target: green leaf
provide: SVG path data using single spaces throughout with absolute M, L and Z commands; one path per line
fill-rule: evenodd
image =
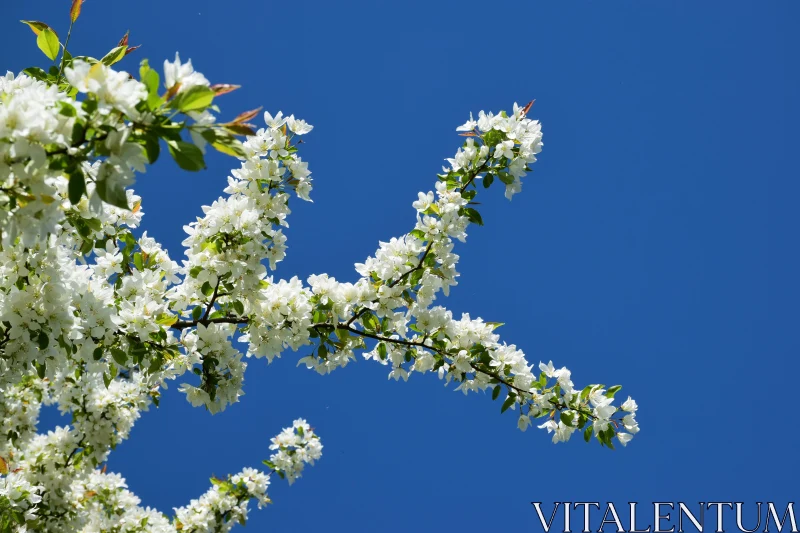
M 373 313 L 367 312 L 361 319 L 362 324 L 363 324 L 365 329 L 371 331 L 376 331 L 380 326 L 379 322 L 377 318 Z
M 517 396 L 512 393 L 507 398 L 503 404 L 501 408 L 501 413 L 503 413 L 507 410 L 513 405 L 514 405 L 516 401 L 516 397 Z
M 120 61 L 125 55 L 127 49 L 127 45 L 122 45 L 114 48 L 105 55 L 101 60 L 102 63 L 108 66 L 110 66 Z
M 148 372 L 152 374 L 159 370 L 163 364 L 164 360 L 163 355 L 160 354 L 153 358 L 148 368 Z M 156 404 L 158 407 L 157 403 Z
M 494 146 L 505 140 L 505 133 L 498 130 L 493 129 L 484 134 L 483 137 L 484 142 L 490 147 Z
M 47 24 L 40 21 L 21 20 L 21 22 L 29 26 L 34 33 L 37 37 L 44 29 L 49 29 L 55 33 L 55 31 L 50 28 Z
M 59 102 L 58 101 L 60 109 L 59 112 L 62 116 L 73 117 L 77 116 L 77 112 L 73 106 L 63 101 Z
M 504 184 L 509 185 L 513 183 L 515 178 L 508 173 L 506 172 L 499 172 L 497 175 L 498 177 Z
M 156 70 L 150 68 L 148 62 L 145 58 L 140 65 L 140 80 L 146 87 L 148 91 L 147 105 L 149 109 L 154 110 L 161 106 L 165 102 L 158 94 L 160 80 L 160 76 Z
M 499 394 L 501 391 L 501 387 L 500 385 L 496 385 L 493 390 L 492 395 L 492 400 L 496 400 L 499 395 Z
M 105 179 L 103 180 L 98 180 L 96 184 L 96 189 L 97 193 L 103 201 L 117 207 L 128 210 L 130 209 L 127 202 L 127 196 L 124 187 L 115 182 L 109 183 L 110 180 Z
M 122 350 L 118 348 L 111 348 L 111 353 L 114 360 L 121 366 L 125 366 L 127 361 L 127 354 Z
M 201 306 L 197 306 L 193 309 L 192 313 L 192 317 L 195 321 L 199 320 L 202 315 L 203 311 L 202 307 Z
M 489 188 L 493 182 L 494 178 L 493 174 L 487 174 L 483 179 L 483 184 L 484 188 Z
M 539 377 L 539 385 L 540 389 L 545 389 L 547 385 L 547 381 L 548 381 L 546 374 L 542 372 Z
M 144 270 L 143 258 L 141 253 L 139 252 L 138 252 L 133 255 L 133 261 L 135 266 L 137 270 L 141 271 Z
M 207 241 L 209 240 L 205 241 L 201 244 L 201 250 L 204 251 L 210 249 L 215 252 L 218 251 L 217 243 L 213 241 Z
M 144 137 L 144 146 L 147 157 L 150 164 L 154 164 L 157 160 L 160 154 L 160 144 L 159 139 L 156 135 L 150 132 Z
M 483 226 L 483 220 L 480 213 L 471 207 L 467 207 L 463 209 L 465 213 L 470 222 L 473 222 L 479 226 Z
M 193 144 L 181 141 L 168 141 L 169 152 L 180 168 L 191 171 L 197 171 L 205 169 L 205 164 L 202 151 L 198 147 Z
M 611 440 L 614 436 L 614 430 L 609 428 L 598 433 L 598 437 L 602 444 L 606 445 L 613 450 L 614 448 L 613 444 L 612 444 Z
M 218 141 L 211 143 L 211 146 L 221 153 L 235 157 L 240 157 L 244 156 L 244 152 L 241 148 L 241 144 L 237 139 L 233 139 L 229 142 Z
M 611 387 L 606 391 L 605 396 L 609 398 L 613 398 L 614 396 L 622 387 L 621 385 L 615 385 Z
M 201 292 L 207 297 L 213 296 L 212 295 L 214 291 L 214 287 L 208 282 L 204 282 L 204 283 L 201 288 Z
M 44 350 L 48 347 L 49 343 L 49 335 L 43 331 L 39 331 L 37 339 L 37 343 L 40 350 Z
M 583 437 L 586 442 L 589 442 L 591 439 L 593 429 L 593 425 L 588 425 L 584 431 L 583 436 Z
M 388 353 L 385 343 L 382 342 L 377 345 L 377 350 L 379 357 L 380 355 L 381 360 L 386 360 Z
M 46 361 L 44 361 L 44 362 L 40 364 L 36 362 L 33 363 L 39 377 L 39 378 L 44 379 L 44 378 L 46 374 Z
M 179 110 L 182 112 L 194 111 L 207 108 L 212 102 L 215 95 L 211 89 L 203 85 L 199 85 L 193 87 L 187 91 L 179 94 L 171 103 L 171 107 Z
M 81 198 L 86 191 L 85 178 L 82 171 L 79 166 L 74 172 L 70 173 L 69 177 L 68 192 L 69 199 L 71 204 L 74 205 L 80 202 Z
M 38 67 L 30 67 L 23 70 L 23 72 L 29 76 L 41 81 L 48 81 L 48 74 L 42 69 Z
M 172 326 L 178 319 L 179 316 L 167 313 L 162 313 L 157 317 L 156 322 L 157 324 L 165 326 Z
M 41 30 L 37 37 L 37 45 L 42 52 L 51 60 L 55 60 L 58 54 L 60 47 L 59 39 L 53 30 L 48 27 Z

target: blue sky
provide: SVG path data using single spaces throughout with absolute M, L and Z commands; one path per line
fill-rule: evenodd
M 459 245 L 461 282 L 444 302 L 450 309 L 507 323 L 499 332 L 534 359 L 569 366 L 576 384 L 619 383 L 638 401 L 641 432 L 627 448 L 612 452 L 580 440 L 554 446 L 542 431 L 518 432 L 514 416 L 483 395 L 464 397 L 431 376 L 415 376 L 407 383 L 387 382 L 385 368 L 363 360 L 324 378 L 294 365 L 301 354 L 288 353 L 274 364 L 253 360 L 247 373 L 244 400 L 217 417 L 192 407 L 171 387 L 161 408 L 146 414 L 109 462 L 146 504 L 168 511 L 207 490 L 209 476 L 235 472 L 268 456 L 268 439 L 295 417 L 306 417 L 323 437 L 324 458 L 291 487 L 275 479 L 272 508 L 252 514 L 249 531 L 312 529 L 353 532 L 484 531 L 502 524 L 516 531 L 539 531 L 531 501 L 783 501 L 794 498 L 798 431 L 795 419 L 799 341 L 798 163 L 798 68 L 800 3 L 782 0 L 710 2 L 670 1 L 379 2 L 139 0 L 135 2 L 86 2 L 70 46 L 73 51 L 102 57 L 127 30 L 142 48 L 120 66 L 135 71 L 141 57 L 158 66 L 179 51 L 212 81 L 244 85 L 220 101 L 225 118 L 261 105 L 306 119 L 316 127 L 302 148 L 315 179 L 314 204 L 293 203 L 288 256 L 277 272 L 285 278 L 326 272 L 342 280 L 355 279 L 353 268 L 382 241 L 412 228 L 416 192 L 430 190 L 442 163 L 460 144 L 454 128 L 479 109 L 498 110 L 536 98 L 531 115 L 543 122 L 545 147 L 521 194 L 510 203 L 493 187 L 482 201 L 484 228 L 473 228 L 467 245 Z M 220 194 L 232 160 L 211 157 L 208 171 L 189 175 L 166 158 L 141 177 L 135 188 L 144 198 L 145 229 L 181 257 L 182 227 Z M 46 62 L 21 19 L 39 19 L 66 31 L 68 0 L 34 0 L 6 5 L 0 35 L 5 68 L 15 71 Z

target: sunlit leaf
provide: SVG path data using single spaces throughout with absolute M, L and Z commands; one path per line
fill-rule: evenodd
M 110 66 L 120 61 L 125 55 L 126 50 L 127 46 L 117 46 L 105 55 L 101 60 L 102 63 L 108 66 Z
M 176 108 L 183 112 L 194 111 L 204 109 L 211 104 L 215 95 L 213 91 L 205 86 L 199 85 L 190 88 L 188 91 L 181 93 L 177 96 L 170 107 Z
M 43 29 L 42 29 L 37 38 L 37 45 L 42 52 L 51 60 L 55 60 L 58 54 L 60 47 L 59 39 L 54 31 L 48 27 Z
M 37 37 L 40 33 L 40 32 L 46 29 L 50 29 L 53 33 L 57 33 L 45 23 L 39 21 L 21 20 L 21 22 L 29 26 L 34 33 Z

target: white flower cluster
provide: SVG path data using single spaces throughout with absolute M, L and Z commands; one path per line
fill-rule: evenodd
M 72 99 L 56 87 L 23 74 L 15 77 L 11 72 L 0 78 L 0 207 L 15 202 L 15 210 L 0 209 L 0 230 L 3 246 L 7 246 L 20 235 L 23 242 L 29 245 L 38 239 L 40 235 L 53 231 L 63 216 L 57 196 L 59 180 L 63 180 L 59 172 L 50 169 L 45 146 L 54 145 L 65 151 L 69 149 L 74 124 L 84 111 Z M 22 197 L 22 202 L 12 196 L 17 189 Z
M 107 115 L 116 110 L 131 118 L 138 118 L 139 116 L 136 106 L 147 97 L 148 92 L 144 84 L 131 78 L 126 72 L 115 71 L 101 62 L 91 64 L 86 61 L 76 60 L 65 71 L 65 76 L 70 85 L 82 93 L 90 93 L 96 97 L 101 115 Z
M 7 520 L 11 519 L 19 525 L 36 519 L 37 506 L 42 500 L 41 493 L 44 487 L 33 485 L 21 471 L 15 469 L 0 477 L 0 518 Z M 7 465 L 4 460 L 0 460 L 6 469 Z
M 536 373 L 517 346 L 501 343 L 494 324 L 465 315 L 455 320 L 451 312 L 441 306 L 431 307 L 439 291 L 447 294 L 450 287 L 456 284 L 458 255 L 453 253 L 454 240 L 465 241 L 470 223 L 483 223 L 478 212 L 472 207 L 478 181 L 488 188 L 496 178 L 505 183 L 507 198 L 520 190 L 521 180 L 542 148 L 541 124 L 526 117 L 527 109 L 515 104 L 511 115 L 480 112 L 478 121 L 472 119 L 457 129 L 469 137 L 446 167 L 434 192 L 420 193 L 413 206 L 417 212 L 417 225 L 410 234 L 382 243 L 374 256 L 355 266 L 362 278 L 355 283 L 340 283 L 324 274 L 308 278 L 316 306 L 312 337 L 320 339 L 317 353 L 304 357 L 301 362 L 323 374 L 351 361 L 355 349 L 365 347 L 365 338 L 379 341 L 364 356 L 391 367 L 390 378 L 407 380 L 411 373 L 434 371 L 447 382 L 455 381 L 462 392 L 491 390 L 495 399 L 505 390 L 503 410 L 520 408 L 518 426 L 524 431 L 535 417 L 551 416 L 550 420 L 538 427 L 557 432 L 554 442 L 566 441 L 575 430 L 583 429 L 585 438 L 595 435 L 601 443 L 611 446 L 610 440 L 614 435 L 625 445 L 635 431 L 617 434 L 612 417 L 621 411 L 611 403 L 618 387 L 607 390 L 595 385 L 576 391 L 566 368 L 558 369 L 542 364 Z M 593 390 L 591 405 L 587 395 Z
M 202 387 L 182 386 L 193 405 L 205 404 L 213 412 L 217 412 L 240 397 L 244 365 L 239 354 L 229 343 L 236 331 L 236 326 L 205 329 L 199 319 L 230 318 L 250 315 L 248 331 L 240 340 L 249 344 L 248 355 L 267 356 L 270 360 L 287 346 L 296 348 L 308 342 L 307 329 L 311 309 L 307 293 L 297 279 L 273 283 L 262 261 L 268 261 L 271 269 L 275 269 L 286 253 L 286 238 L 280 227 L 287 226 L 289 190 L 306 200 L 311 189 L 310 171 L 289 141 L 287 130 L 295 135 L 307 133 L 312 127 L 293 116 L 285 117 L 280 112 L 274 117 L 268 113 L 263 114 L 269 128 L 261 129 L 244 143 L 244 157 L 240 168 L 233 171 L 225 191 L 228 195 L 203 208 L 204 216 L 184 228 L 189 236 L 183 243 L 188 250 L 182 271 L 190 274 L 166 293 L 171 309 L 193 317 L 199 335 L 214 336 L 207 342 L 196 343 L 192 334 L 182 336 L 182 342 L 189 353 L 194 353 L 193 364 L 214 360 L 213 368 L 204 370 Z M 215 305 L 220 308 L 212 314 L 205 313 Z
M 153 508 L 140 506 L 141 500 L 128 489 L 124 479 L 118 474 L 92 470 L 88 474 L 73 481 L 70 487 L 70 508 L 74 513 L 70 531 L 112 531 L 122 533 L 175 533 L 176 529 L 167 517 Z
M 66 451 L 77 445 L 74 433 L 67 428 L 58 428 L 46 435 L 38 436 L 29 447 L 28 454 L 37 453 L 35 460 L 16 459 L 10 465 L 3 460 L 0 478 L 0 513 L 9 513 L 20 525 L 37 524 L 37 531 L 49 532 L 76 531 L 114 531 L 122 533 L 144 533 L 209 532 L 228 531 L 237 523 L 243 523 L 247 517 L 249 500 L 256 499 L 260 508 L 271 502 L 267 494 L 270 481 L 270 474 L 253 468 L 246 468 L 226 480 L 212 479 L 212 487 L 199 498 L 191 501 L 189 505 L 176 509 L 172 519 L 154 509 L 140 506 L 140 499 L 128 490 L 125 480 L 118 474 L 87 468 L 77 468 L 70 477 L 59 471 L 74 461 L 75 453 Z M 296 420 L 291 428 L 286 428 L 272 440 L 271 449 L 279 449 L 267 462 L 273 471 L 292 482 L 299 477 L 305 463 L 313 464 L 321 455 L 322 444 L 304 420 Z M 47 514 L 40 513 L 43 507 L 49 510 Z
M 270 449 L 276 451 L 265 464 L 287 479 L 290 485 L 300 477 L 306 463 L 313 465 L 321 456 L 322 445 L 318 437 L 304 419 L 296 419 L 291 428 L 286 428 L 278 435 L 271 440 Z
M 525 107 L 521 107 L 515 103 L 512 115 L 508 116 L 503 113 L 497 115 L 481 111 L 476 122 L 470 113 L 470 120 L 463 125 L 458 127 L 457 131 L 485 133 L 500 132 L 504 138 L 494 146 L 494 158 L 503 158 L 507 160 L 509 179 L 504 180 L 505 186 L 505 195 L 509 200 L 515 194 L 521 191 L 521 178 L 527 175 L 527 166 L 536 161 L 536 156 L 542 149 L 542 134 L 540 122 L 525 118 L 531 104 Z M 482 146 L 478 154 L 474 153 L 475 148 L 469 139 L 466 147 L 458 152 L 454 159 L 448 159 L 453 171 L 458 171 L 473 161 L 477 154 L 479 160 L 486 145 Z
M 55 86 L 25 75 L 4 77 L 0 83 L 0 228 L 0 420 L 5 438 L 0 443 L 0 511 L 10 513 L 21 531 L 27 526 L 43 531 L 177 531 L 181 521 L 171 522 L 156 510 L 142 508 L 118 475 L 96 470 L 121 441 L 168 380 L 193 371 L 203 376 L 202 388 L 183 385 L 190 401 L 216 412 L 239 397 L 245 366 L 241 353 L 230 344 L 237 325 L 192 320 L 188 326 L 177 324 L 188 307 L 208 309 L 223 305 L 232 312 L 261 309 L 280 310 L 274 301 L 283 298 L 281 287 L 299 282 L 267 282 L 262 260 L 280 261 L 285 253 L 285 238 L 275 226 L 285 225 L 289 189 L 306 198 L 310 189 L 310 174 L 285 137 L 284 122 L 297 135 L 312 128 L 300 119 L 266 116 L 275 128 L 260 131 L 243 146 L 247 157 L 229 182 L 228 198 L 219 200 L 194 227 L 210 230 L 195 254 L 191 236 L 187 242 L 189 260 L 181 268 L 146 232 L 136 239 L 131 232 L 141 221 L 140 197 L 125 189 L 125 209 L 98 200 L 97 188 L 119 189 L 132 182 L 134 171 L 143 171 L 147 160 L 141 144 L 128 141 L 134 127 L 120 119 L 150 121 L 137 107 L 149 95 L 142 84 L 102 64 L 75 61 L 64 71 L 68 82 L 88 98 L 80 104 Z M 246 514 L 246 501 L 252 497 L 265 504 L 268 476 L 252 468 L 230 478 L 232 485 L 245 487 L 233 504 L 205 522 L 192 512 L 197 531 L 216 531 L 218 518 L 229 527 Z M 307 436 L 273 455 L 292 481 L 299 475 L 303 462 L 319 458 L 322 446 L 304 422 L 294 425 Z M 99 153 L 67 171 L 52 162 L 61 157 L 79 156 L 74 137 L 77 120 L 91 121 L 103 138 L 94 145 Z M 209 82 L 177 59 L 166 67 L 166 84 L 181 83 L 181 93 Z M 61 412 L 72 415 L 71 426 L 36 435 L 39 411 L 42 404 L 56 404 Z M 80 169 L 87 190 L 77 201 L 70 201 L 71 173 Z M 213 298 L 203 292 L 208 280 L 224 286 Z M 286 341 L 298 346 L 306 330 L 301 328 Z M 217 505 L 225 499 L 206 498 L 204 503 Z M 264 163 L 272 173 L 260 174 Z
M 254 295 L 257 299 L 251 300 L 252 310 L 246 332 L 239 340 L 248 344 L 247 356 L 265 357 L 271 362 L 274 357 L 279 356 L 287 346 L 295 350 L 309 343 L 308 332 L 311 322 L 313 307 L 310 301 L 311 295 L 296 276 L 287 281 L 283 280 L 275 282 L 269 277 L 265 282 L 266 287 Z
M 243 471 L 224 480 L 212 479 L 213 486 L 198 499 L 194 500 L 187 506 L 175 510 L 175 523 L 182 532 L 227 532 L 236 523 L 244 523 L 247 517 L 249 499 L 256 499 L 260 508 L 272 502 L 267 495 L 267 490 L 270 484 L 270 475 L 253 468 L 245 468 Z M 282 430 L 280 434 L 273 438 L 269 449 L 277 450 L 265 464 L 282 478 L 286 478 L 290 484 L 300 476 L 305 463 L 312 464 L 321 457 L 322 446 L 318 437 L 303 418 L 294 421 L 293 426 Z
M 246 366 L 242 356 L 273 360 L 287 349 L 312 351 L 298 362 L 325 374 L 354 360 L 357 352 L 390 368 L 389 378 L 408 380 L 413 373 L 434 373 L 464 393 L 491 390 L 493 399 L 503 398 L 502 410 L 518 410 L 518 427 L 524 431 L 536 417 L 548 417 L 539 427 L 554 433 L 554 442 L 566 440 L 577 430 L 609 447 L 613 437 L 625 445 L 638 430 L 635 401 L 612 405 L 619 386 L 575 388 L 569 371 L 540 363 L 537 372 L 517 347 L 503 343 L 495 331 L 499 324 L 452 313 L 434 302 L 458 282 L 455 241 L 465 242 L 470 224 L 483 224 L 474 200 L 480 184 L 504 183 L 507 198 L 516 193 L 542 146 L 541 125 L 525 116 L 530 108 L 514 105 L 513 113 L 483 113 L 457 129 L 467 137 L 431 192 L 421 192 L 413 204 L 417 221 L 411 233 L 380 243 L 375 255 L 355 265 L 359 280 L 342 283 L 325 274 L 310 276 L 306 287 L 298 278 L 276 279 L 273 273 L 287 252 L 285 233 L 291 195 L 308 201 L 312 183 L 307 164 L 298 155 L 296 138 L 313 130 L 311 125 L 290 115 L 264 113 L 265 128 L 253 131 L 243 118 L 218 125 L 210 103 L 218 94 L 203 75 L 177 57 L 164 65 L 165 95 L 158 94 L 160 76 L 143 61 L 139 81 L 96 60 L 69 59 L 62 78 L 33 69 L 22 75 L 0 77 L 0 421 L 5 440 L 0 442 L 0 511 L 12 513 L 20 531 L 27 527 L 39 531 L 225 531 L 246 519 L 249 499 L 266 505 L 271 472 L 293 483 L 321 454 L 321 442 L 303 419 L 272 439 L 268 474 L 252 468 L 214 483 L 208 492 L 177 511 L 174 520 L 141 505 L 118 474 L 107 473 L 102 465 L 169 381 L 180 378 L 188 401 L 216 413 L 240 399 Z M 142 218 L 141 199 L 126 187 L 158 157 L 162 140 L 182 168 L 200 170 L 208 146 L 239 157 L 239 168 L 232 171 L 222 197 L 203 209 L 203 215 L 186 227 L 186 257 L 181 266 L 146 233 L 134 236 Z M 41 405 L 56 405 L 72 422 L 42 435 L 35 432 Z M 245 355 L 233 345 L 235 340 L 247 345 Z M 242 144 L 233 136 L 250 133 Z
M 214 361 L 210 368 L 205 369 L 203 388 L 193 386 L 187 383 L 182 384 L 180 390 L 186 394 L 188 399 L 193 406 L 205 405 L 213 413 L 221 412 L 228 404 L 236 402 L 242 393 L 241 389 L 247 364 L 241 361 L 242 354 L 231 345 L 230 340 L 236 328 L 231 324 L 210 324 L 206 326 L 199 324 L 195 330 L 184 330 L 181 341 L 186 351 L 186 367 L 191 368 L 195 365 L 203 365 L 204 361 Z

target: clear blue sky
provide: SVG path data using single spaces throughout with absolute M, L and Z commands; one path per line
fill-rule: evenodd
M 324 438 L 324 458 L 291 488 L 275 479 L 271 495 L 276 505 L 252 515 L 249 531 L 312 530 L 372 532 L 539 530 L 530 501 L 782 501 L 795 498 L 798 462 L 796 417 L 800 306 L 798 124 L 800 5 L 797 1 L 538 1 L 378 2 L 145 0 L 112 2 L 87 1 L 72 40 L 71 49 L 101 57 L 128 30 L 141 49 L 120 65 L 134 71 L 144 56 L 157 66 L 178 51 L 212 81 L 243 84 L 243 89 L 219 100 L 226 117 L 261 105 L 305 118 L 316 127 L 302 148 L 315 176 L 314 204 L 293 204 L 288 255 L 277 273 L 286 277 L 327 272 L 344 281 L 356 277 L 351 265 L 373 252 L 378 242 L 411 229 L 416 192 L 431 189 L 442 162 L 460 143 L 453 129 L 479 109 L 498 110 L 536 98 L 532 116 L 543 121 L 545 148 L 522 193 L 509 204 L 496 189 L 483 200 L 485 227 L 472 229 L 468 245 L 459 245 L 461 281 L 444 305 L 507 324 L 499 331 L 530 356 L 572 368 L 575 383 L 620 383 L 639 403 L 641 432 L 627 448 L 612 452 L 580 440 L 554 446 L 542 431 L 518 432 L 512 413 L 502 414 L 488 396 L 463 397 L 431 376 L 414 376 L 407 384 L 386 381 L 386 368 L 362 360 L 325 378 L 295 366 L 298 356 L 290 353 L 274 364 L 253 360 L 247 374 L 243 401 L 217 417 L 190 407 L 172 387 L 160 409 L 146 414 L 109 462 L 146 504 L 168 511 L 207 490 L 209 475 L 231 473 L 268 457 L 268 438 L 296 417 L 305 416 Z M 135 188 L 144 198 L 145 228 L 180 258 L 181 228 L 221 193 L 231 161 L 219 156 L 200 174 L 181 173 L 168 158 L 140 178 Z M 40 19 L 65 32 L 69 0 L 33 0 L 5 5 L 0 36 L 4 67 L 15 71 L 43 62 L 32 33 L 18 19 Z

